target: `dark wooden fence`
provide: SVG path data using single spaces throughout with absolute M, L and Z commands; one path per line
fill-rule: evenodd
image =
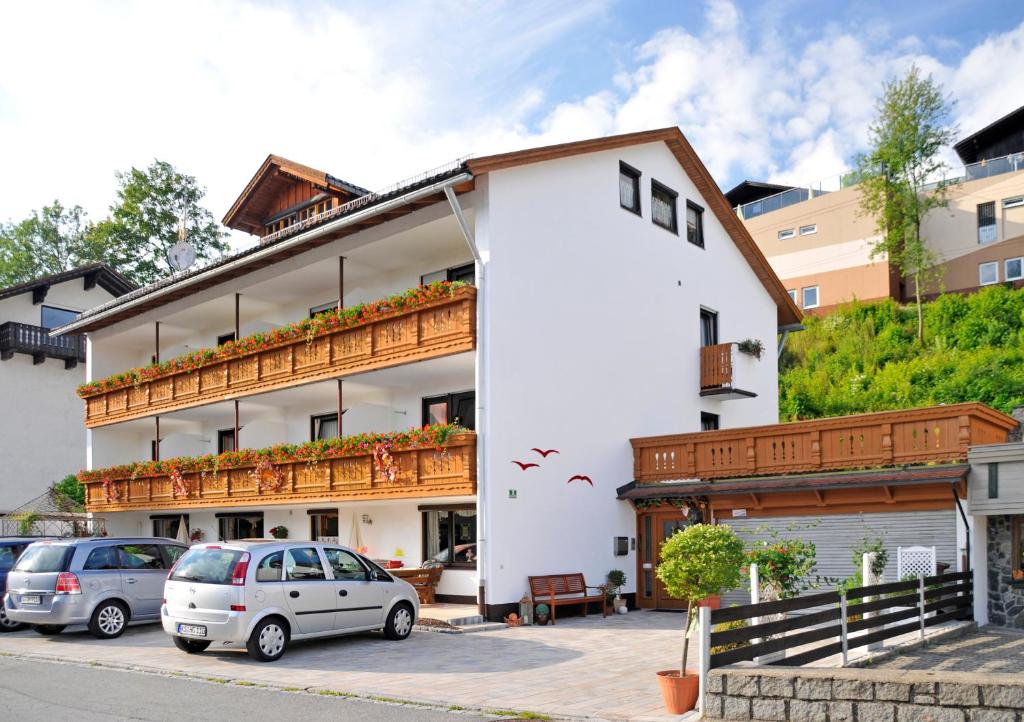
M 710 610 L 710 633 L 703 630 L 703 644 L 709 651 L 709 669 L 790 650 L 795 652 L 770 664 L 798 666 L 842 653 L 844 665 L 848 651 L 916 631 L 923 637 L 925 628 L 949 621 L 972 616 L 972 572 L 944 574 L 907 581 L 861 587 L 849 590 L 845 593 L 831 592 L 809 595 L 792 599 Z M 745 621 L 747 626 L 713 632 L 717 624 Z M 800 613 L 764 621 L 770 617 Z M 735 646 L 730 649 L 714 651 L 724 646 Z

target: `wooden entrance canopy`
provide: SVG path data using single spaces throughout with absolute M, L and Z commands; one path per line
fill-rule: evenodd
M 732 517 L 814 516 L 863 512 L 914 511 L 953 509 L 954 493 L 962 499 L 966 494 L 966 480 L 970 467 L 967 463 L 950 465 L 905 467 L 881 470 L 734 479 L 727 479 L 711 482 L 674 482 L 651 485 L 632 482 L 618 489 L 618 498 L 645 505 L 676 499 L 706 498 L 715 518 L 723 521 Z

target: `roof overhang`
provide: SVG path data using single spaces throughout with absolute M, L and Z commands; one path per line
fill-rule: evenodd
M 256 247 L 228 257 L 207 267 L 173 276 L 91 310 L 74 321 L 51 332 L 51 336 L 94 331 L 242 275 L 247 274 L 330 242 L 445 200 L 444 187 L 453 187 L 458 193 L 473 189 L 472 174 L 456 170 L 433 182 L 375 202 L 371 200 L 365 207 L 343 214 L 338 218 L 277 242 Z
M 639 484 L 633 481 L 617 489 L 617 498 L 630 500 L 651 499 L 667 499 L 697 496 L 711 496 L 754 492 L 758 494 L 821 490 L 840 488 L 850 489 L 945 483 L 950 485 L 964 483 L 971 468 L 968 463 L 951 465 L 904 467 L 876 470 L 827 473 L 814 473 L 769 477 L 726 479 L 711 482 L 697 481 L 677 481 Z

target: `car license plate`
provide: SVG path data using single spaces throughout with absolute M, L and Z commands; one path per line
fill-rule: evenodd
M 22 604 L 29 605 L 41 605 L 41 595 L 21 595 L 20 600 Z
M 180 624 L 178 626 L 178 633 L 182 635 L 190 636 L 205 637 L 207 634 L 207 627 L 202 625 Z

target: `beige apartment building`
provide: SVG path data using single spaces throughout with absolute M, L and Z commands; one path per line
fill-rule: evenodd
M 901 301 L 914 295 L 913 281 L 905 282 L 884 256 L 871 255 L 879 236 L 875 220 L 861 213 L 859 188 L 837 177 L 831 185 L 803 188 L 745 181 L 725 194 L 796 303 L 806 311 L 820 313 L 844 302 L 891 297 Z M 1024 107 L 957 143 L 955 148 L 964 165 L 956 177 L 959 182 L 950 192 L 948 207 L 932 211 L 926 218 L 921 231 L 939 260 L 933 280 L 925 290 L 928 296 L 941 292 L 969 292 L 998 282 L 1024 286 Z

